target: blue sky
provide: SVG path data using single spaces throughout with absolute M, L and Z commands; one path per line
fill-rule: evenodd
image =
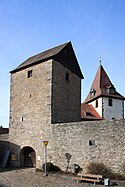
M 72 42 L 76 55 L 85 78 L 82 82 L 82 102 L 85 98 L 89 90 L 94 77 L 99 66 L 99 61 L 98 61 L 100 54 L 102 57 L 102 64 L 116 88 L 121 94 L 125 95 L 124 77 L 125 69 L 125 0 L 53 0 L 49 1 L 43 0 L 0 0 L 0 73 L 0 88 L 1 92 L 0 103 L 0 124 L 7 128 L 9 125 L 9 104 L 10 76 L 9 71 L 17 67 L 21 63 L 29 57 L 52 47 L 59 45 L 68 41 Z

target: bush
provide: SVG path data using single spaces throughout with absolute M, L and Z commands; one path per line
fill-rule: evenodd
M 87 172 L 93 174 L 94 174 L 98 175 L 96 174 L 103 175 L 103 177 L 108 177 L 108 175 L 112 172 L 103 164 L 105 163 L 100 162 L 102 163 L 92 162 L 87 166 Z
M 112 173 L 110 174 L 109 174 L 108 178 L 112 179 L 121 180 L 125 180 L 125 176 L 123 174 L 117 173 Z
M 60 172 L 62 170 L 57 166 L 55 164 L 53 170 L 54 168 L 54 172 Z
M 54 165 L 50 162 L 47 162 L 46 164 L 46 168 L 47 172 L 60 172 L 61 170 L 58 166 Z M 45 171 L 45 162 L 42 167 L 43 171 Z
M 47 172 L 53 172 L 54 170 L 54 166 L 51 162 L 47 162 L 46 164 L 46 168 Z M 45 162 L 42 167 L 43 169 L 44 172 L 45 170 Z
M 92 162 L 87 166 L 87 172 L 93 174 L 98 174 L 103 175 L 104 178 L 108 178 L 112 179 L 123 180 L 125 179 L 125 164 L 123 164 L 121 169 L 122 173 L 116 173 L 110 172 L 112 171 L 108 168 L 107 168 L 105 164 L 101 162 L 102 163 Z

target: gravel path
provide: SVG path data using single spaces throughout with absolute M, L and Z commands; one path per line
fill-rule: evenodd
M 5 170 L 0 169 L 0 187 L 94 187 L 94 185 L 92 184 L 85 183 L 81 183 L 77 184 L 77 182 L 73 180 L 72 181 L 73 176 L 69 174 L 53 173 L 48 173 L 50 174 L 46 177 L 43 176 L 43 172 L 36 172 L 34 168 L 30 168 L 28 169 L 17 169 L 8 171 L 8 170 L 3 171 Z M 96 187 L 103 187 L 103 185 L 96 185 Z M 123 182 L 123 180 L 120 186 L 125 186 Z

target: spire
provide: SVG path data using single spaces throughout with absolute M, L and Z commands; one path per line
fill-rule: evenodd
M 93 82 L 91 86 L 90 91 L 86 99 L 85 98 L 85 103 L 88 103 L 97 98 L 103 96 L 117 97 L 118 98 L 123 99 L 123 96 L 119 94 L 115 89 L 115 94 L 114 92 L 113 96 L 109 91 L 110 88 L 115 88 L 108 76 L 102 65 L 100 64 L 99 68 L 98 69 Z M 101 59 L 98 61 L 101 62 Z

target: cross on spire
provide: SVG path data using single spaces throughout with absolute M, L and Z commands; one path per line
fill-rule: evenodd
M 100 65 L 101 65 L 102 59 L 100 55 L 99 60 Z

